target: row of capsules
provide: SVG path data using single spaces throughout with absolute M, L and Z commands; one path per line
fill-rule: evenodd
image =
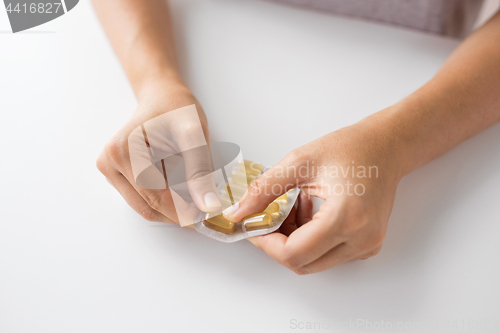
M 263 212 L 249 215 L 242 219 L 241 223 L 236 223 L 226 220 L 221 213 L 207 213 L 205 217 L 204 226 L 216 231 L 229 235 L 235 233 L 240 225 L 242 232 L 271 228 L 276 220 L 282 216 L 282 206 L 287 203 L 287 194 L 285 193 L 272 202 Z M 219 195 L 223 208 L 224 209 L 239 201 L 244 194 L 247 188 L 253 181 L 259 177 L 263 170 L 263 166 L 258 163 L 245 160 L 241 163 L 238 163 L 238 168 L 232 172 L 229 182 L 220 190 Z

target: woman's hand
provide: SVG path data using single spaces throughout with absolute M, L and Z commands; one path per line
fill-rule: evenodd
M 208 211 L 221 208 L 216 194 L 208 195 L 211 191 L 199 191 L 211 188 L 215 191 L 215 186 L 210 184 L 210 176 L 205 177 L 208 158 L 200 158 L 209 154 L 207 149 L 187 152 L 185 147 L 199 147 L 198 142 L 188 142 L 191 130 L 196 131 L 196 138 L 200 136 L 200 123 L 204 137 L 204 142 L 209 143 L 206 118 L 199 104 L 184 83 L 179 73 L 170 10 L 167 2 L 160 0 L 143 1 L 139 0 L 92 0 L 96 12 L 122 65 L 139 102 L 139 106 L 134 114 L 126 124 L 106 145 L 97 162 L 98 168 L 136 211 L 149 221 L 179 222 L 179 215 L 175 210 L 170 190 L 151 190 L 138 187 L 134 178 L 129 154 L 128 139 L 131 132 L 149 120 L 174 110 L 195 104 L 199 117 L 181 120 L 178 116 L 175 123 L 156 123 L 156 129 L 169 137 L 159 137 L 163 148 L 171 143 L 190 165 L 186 167 L 186 180 L 194 180 L 188 183 L 189 191 L 197 209 Z M 132 137 L 139 140 L 139 134 Z M 173 151 L 163 151 L 168 154 Z
M 291 152 L 277 165 L 267 171 L 253 183 L 239 203 L 229 208 L 224 212 L 224 216 L 231 221 L 240 221 L 244 216 L 263 210 L 274 199 L 293 187 L 300 187 L 302 191 L 299 197 L 298 210 L 294 209 L 281 228 L 279 232 L 253 238 L 252 242 L 279 263 L 299 274 L 307 274 L 321 271 L 350 260 L 365 259 L 378 253 L 382 246 L 398 183 L 401 177 L 397 148 L 388 135 L 380 130 L 380 121 L 373 116 L 359 123 L 329 134 Z M 312 216 L 312 203 L 309 196 L 316 196 L 325 200 L 317 213 Z
M 299 274 L 318 272 L 346 261 L 370 257 L 379 251 L 383 241 L 397 186 L 401 177 L 441 155 L 475 134 L 500 121 L 500 100 L 498 90 L 500 83 L 500 43 L 492 44 L 491 40 L 500 40 L 500 10 L 484 25 L 468 37 L 452 54 L 434 77 L 422 87 L 395 105 L 371 116 L 356 124 L 325 136 L 292 152 L 281 162 L 255 181 L 239 204 L 228 208 L 224 215 L 230 220 L 237 221 L 249 214 L 264 210 L 267 204 L 290 187 L 300 186 L 304 193 L 300 196 L 298 209 L 281 229 L 284 234 L 277 233 L 257 237 L 252 241 L 276 260 Z M 377 166 L 378 177 L 361 178 L 348 172 L 335 177 L 318 171 L 320 167 L 330 170 L 354 165 L 357 173 L 359 166 Z M 306 195 L 318 196 L 325 199 L 318 213 L 311 217 L 311 204 Z M 304 167 L 307 171 L 305 176 L 280 172 L 287 169 L 298 170 Z M 363 195 L 355 193 L 356 185 L 360 194 L 362 184 L 364 188 Z M 351 184 L 351 194 L 347 192 L 349 188 L 348 180 Z M 344 192 L 340 194 L 340 186 L 344 187 Z
M 142 91 L 139 101 L 139 107 L 123 128 L 118 131 L 105 146 L 97 161 L 97 167 L 105 175 L 107 179 L 119 192 L 133 209 L 148 221 L 155 221 L 179 223 L 178 216 L 169 190 L 153 190 L 141 188 L 136 184 L 132 170 L 128 146 L 128 139 L 131 132 L 149 120 L 176 109 L 194 104 L 198 112 L 198 119 L 190 118 L 184 119 L 182 123 L 176 123 L 174 127 L 183 131 L 176 131 L 174 141 L 181 142 L 191 137 L 190 129 L 199 130 L 200 121 L 206 142 L 209 143 L 207 121 L 204 113 L 198 102 L 192 94 L 181 82 L 177 83 L 170 81 L 164 84 L 156 84 L 146 90 Z M 198 196 L 192 195 L 198 208 L 209 211 L 211 205 L 219 210 L 221 206 L 217 196 L 204 195 Z M 199 168 L 192 173 L 197 176 L 205 175 L 211 172 L 209 164 L 206 159 L 200 159 L 199 163 L 192 163 L 191 169 Z M 199 187 L 205 189 L 207 186 Z

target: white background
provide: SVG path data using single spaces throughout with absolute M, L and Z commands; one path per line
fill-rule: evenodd
M 277 332 L 300 331 L 298 323 L 319 322 L 332 332 L 395 331 L 398 323 L 436 327 L 408 330 L 415 332 L 442 331 L 499 332 L 500 288 L 500 200 L 500 125 L 494 126 L 403 179 L 400 184 L 383 251 L 371 260 L 348 263 L 319 274 L 298 276 L 279 265 L 246 241 L 230 244 L 219 243 L 188 229 L 146 222 L 132 210 L 97 170 L 94 163 L 105 142 L 126 120 L 136 107 L 136 100 L 87 0 L 63 17 L 25 33 L 10 35 L 6 13 L 0 10 L 0 190 L 0 332 Z M 213 140 L 239 143 L 246 158 L 270 165 L 278 162 L 288 151 L 397 102 L 430 79 L 459 41 L 257 1 L 215 0 L 176 0 L 174 14 L 183 74 L 208 114 Z M 390 322 L 394 329 L 366 329 L 361 320 L 370 321 L 374 327 Z M 359 320 L 358 330 L 338 325 Z

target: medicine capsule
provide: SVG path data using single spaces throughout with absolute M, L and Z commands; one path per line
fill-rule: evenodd
M 284 205 L 286 205 L 288 201 L 287 199 L 287 195 L 285 192 L 285 194 L 275 199 L 274 202 L 279 204 L 283 206 Z
M 247 188 L 245 185 L 231 182 L 231 183 L 225 186 L 224 189 L 227 194 L 231 193 L 233 196 L 237 196 L 241 197 L 246 192 Z
M 287 193 L 284 194 L 276 199 L 277 200 L 286 200 L 287 198 Z
M 272 203 L 268 205 L 268 206 L 264 211 L 270 214 L 277 213 L 280 209 L 280 205 L 276 202 L 272 202 Z
M 227 234 L 232 234 L 236 231 L 236 227 L 234 223 L 226 220 L 223 217 L 221 214 L 208 218 L 203 222 L 205 226 L 214 230 Z
M 225 200 L 231 202 L 231 197 L 232 197 L 233 202 L 239 201 L 243 195 L 245 193 L 246 189 L 245 185 L 232 182 L 228 185 L 226 185 L 220 190 L 220 194 L 221 200 Z M 229 189 L 230 189 L 231 196 L 229 194 L 228 188 Z
M 219 195 L 223 208 L 223 209 L 227 208 L 232 205 L 231 201 L 228 195 L 227 194 L 221 193 L 220 197 Z M 232 199 L 236 202 L 235 198 Z
M 253 214 L 246 217 L 242 219 L 243 225 L 243 230 L 245 231 L 249 231 L 268 228 L 272 227 L 273 223 L 273 217 L 267 212 L 263 212 L 261 213 Z
M 281 211 L 279 211 L 271 214 L 274 219 L 277 220 L 281 219 L 283 216 L 283 212 Z
M 231 175 L 231 180 L 236 183 L 239 183 L 244 185 L 246 184 L 248 185 L 255 180 L 258 176 L 258 175 L 247 174 L 241 170 L 235 170 Z
M 238 163 L 240 170 L 244 167 L 247 174 L 257 175 L 257 176 L 261 174 L 263 170 L 263 166 L 260 164 L 259 163 L 246 160 L 244 160 L 244 163 Z
M 231 202 L 231 198 L 230 198 L 228 193 L 225 191 L 220 195 L 221 199 L 226 201 Z M 234 202 L 235 203 L 241 199 L 241 196 L 233 194 L 232 197 L 232 199 Z

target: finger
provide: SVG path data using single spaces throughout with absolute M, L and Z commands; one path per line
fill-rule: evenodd
M 296 223 L 297 209 L 293 206 L 288 216 L 278 230 L 285 235 L 288 236 L 294 231 L 297 229 Z
M 244 217 L 253 213 L 261 212 L 273 201 L 278 197 L 294 187 L 298 187 L 302 182 L 297 171 L 300 166 L 294 159 L 285 157 L 280 163 L 268 170 L 253 182 L 249 186 L 245 194 L 239 202 L 223 211 L 225 219 L 235 222 L 239 222 Z
M 291 211 L 289 215 L 285 220 L 278 231 L 283 234 L 283 235 L 288 236 L 294 231 L 297 229 L 295 222 L 296 210 L 293 206 Z M 250 237 L 246 239 L 251 242 L 253 245 L 257 246 L 259 236 L 255 237 Z
M 309 274 L 318 272 L 323 271 L 330 268 L 340 264 L 351 260 L 356 257 L 357 253 L 356 249 L 352 247 L 345 243 L 342 243 L 331 250 L 317 260 L 295 270 L 295 272 L 301 275 Z
M 128 182 L 150 207 L 176 223 L 179 223 L 179 215 L 176 209 L 176 204 L 185 207 L 183 200 L 178 200 L 175 204 L 172 195 L 173 191 L 169 187 L 164 172 L 163 173 L 166 189 L 147 189 L 138 186 L 132 169 L 132 162 L 129 158 L 129 154 L 128 150 L 124 150 L 121 141 L 115 142 L 108 144 L 97 160 L 97 165 L 100 171 L 106 176 L 110 174 L 118 172 L 125 177 Z M 163 169 L 165 172 L 165 167 L 164 160 L 161 160 Z M 181 214 L 185 211 L 179 210 Z
M 99 163 L 103 165 L 109 165 L 106 169 L 113 169 L 112 172 L 116 171 L 120 173 L 151 208 L 165 216 L 176 223 L 179 221 L 171 193 L 169 188 L 166 189 L 156 190 L 145 189 L 138 186 L 135 181 L 130 163 L 123 163 L 123 158 L 117 159 L 118 158 L 113 159 L 107 158 L 105 154 L 101 154 L 100 158 L 103 162 Z M 104 173 L 105 169 L 100 171 Z
M 190 225 L 198 221 L 196 219 L 199 214 L 199 209 L 192 204 L 188 203 L 177 193 L 168 187 L 166 190 L 156 190 L 144 189 L 138 186 L 134 183 L 130 183 L 136 191 L 140 194 L 148 205 L 154 210 L 164 215 L 175 223 L 179 224 L 183 227 Z M 128 180 L 127 175 L 123 176 Z
M 182 152 L 182 156 L 184 160 L 186 177 L 188 187 L 191 198 L 200 210 L 206 212 L 214 212 L 222 210 L 222 205 L 217 193 L 213 172 L 212 163 L 208 146 L 203 146 L 187 150 Z
M 132 185 L 141 196 L 151 208 L 157 211 L 166 216 L 177 223 L 179 222 L 177 211 L 169 189 L 165 190 L 152 190 L 144 189 L 139 187 L 133 183 Z M 131 181 L 125 176 L 129 182 Z
M 124 176 L 116 171 L 115 173 L 109 173 L 107 179 L 118 191 L 129 205 L 131 207 L 139 214 L 144 218 L 149 221 L 159 222 L 176 223 L 170 219 L 159 212 L 151 208 L 146 202 L 143 198 L 134 188 L 128 181 Z
M 183 227 L 188 226 L 201 221 L 197 219 L 200 215 L 200 211 L 193 202 L 188 202 L 183 199 L 179 194 L 172 190 L 170 190 L 171 195 L 173 200 L 176 212 L 177 218 L 178 223 Z
M 254 241 L 256 246 L 263 250 L 277 262 L 293 270 L 300 268 L 318 259 L 333 248 L 346 240 L 336 234 L 337 229 L 336 222 L 340 217 L 336 205 L 332 203 L 332 199 L 327 199 L 321 206 L 319 211 L 314 216 L 311 222 L 305 224 L 291 233 L 289 238 L 282 234 L 272 234 L 256 237 Z
M 296 223 L 297 227 L 299 227 L 310 221 L 311 221 L 312 218 L 313 204 L 309 194 L 303 191 L 301 191 L 299 195 L 298 202 L 297 214 Z
M 179 220 L 175 205 L 171 193 L 170 188 L 157 190 L 147 189 L 142 188 L 138 186 L 135 182 L 131 173 L 129 172 L 122 172 L 122 174 L 131 185 L 139 194 L 150 207 L 154 210 L 160 213 L 173 221 L 178 224 Z
M 101 152 L 96 163 L 99 170 L 107 179 L 119 192 L 126 201 L 133 209 L 147 220 L 156 221 L 175 222 L 175 220 L 164 214 L 152 208 L 140 193 L 137 188 L 134 181 L 131 182 L 119 168 L 120 163 L 116 162 L 122 157 L 120 149 L 106 149 Z M 116 145 L 112 145 L 109 147 L 117 147 Z
M 288 238 L 287 236 L 281 233 L 273 233 L 265 235 L 252 237 L 247 239 L 250 241 L 257 247 L 262 250 L 274 260 L 278 263 L 282 265 L 287 266 L 283 257 L 283 250 L 287 242 Z

